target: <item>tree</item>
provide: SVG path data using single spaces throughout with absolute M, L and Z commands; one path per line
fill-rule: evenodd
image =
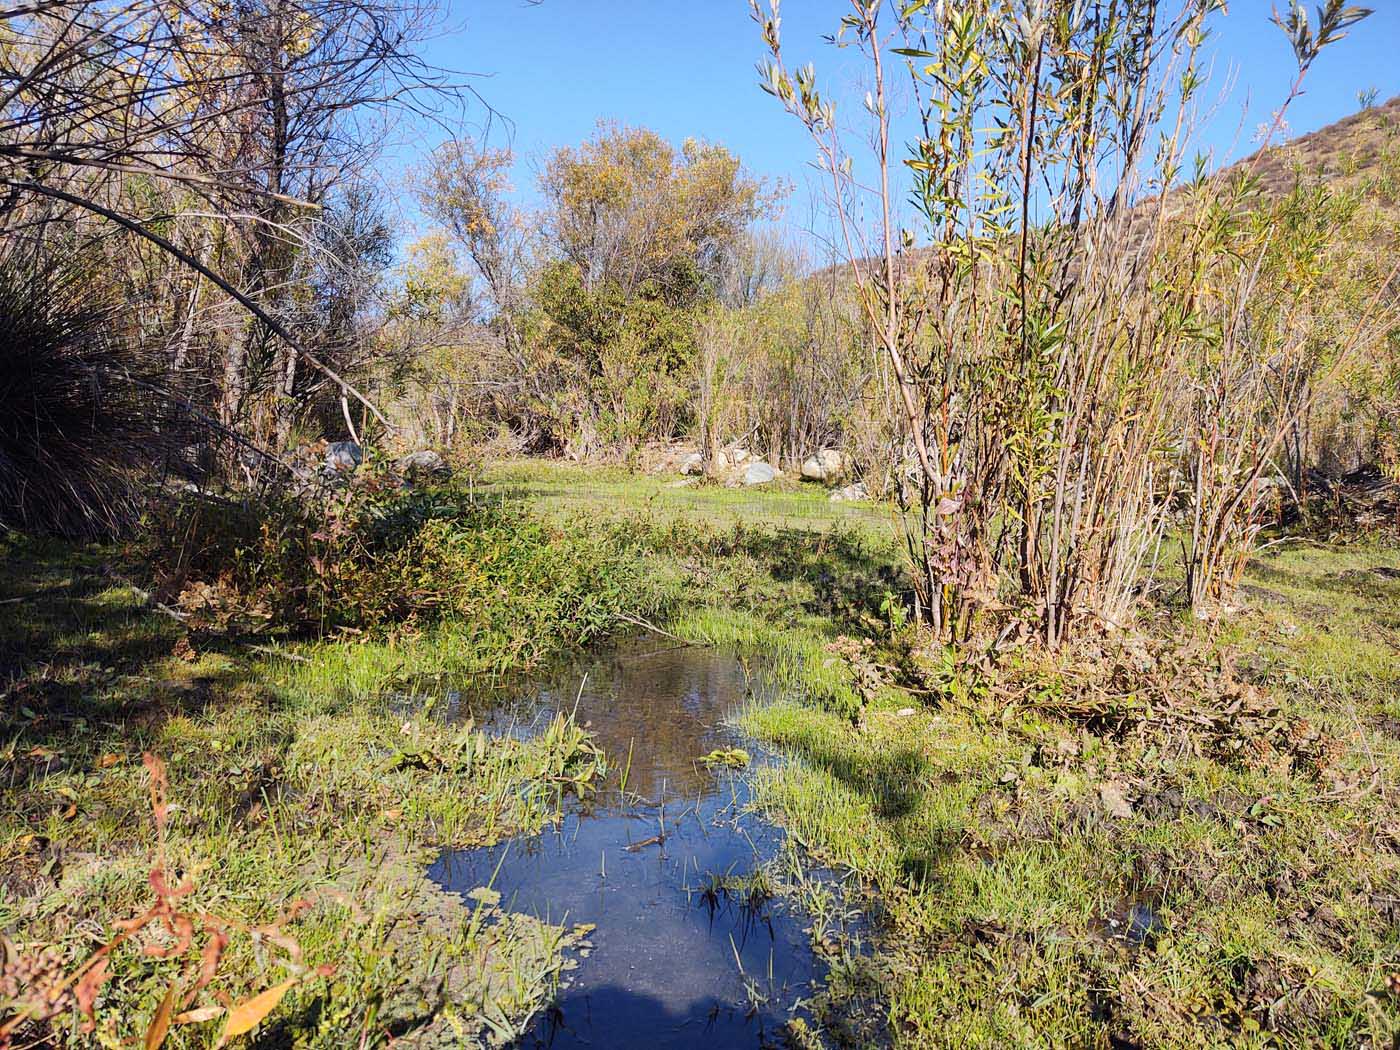
M 648 282 L 677 305 L 697 298 L 713 287 L 749 225 L 770 212 L 778 196 L 761 180 L 745 174 L 737 157 L 720 145 L 687 139 L 679 152 L 650 130 L 603 124 L 582 146 L 557 149 L 547 163 L 540 183 L 548 204 L 543 223 L 562 258 L 577 268 L 585 289 L 592 291 L 611 286 L 628 299 Z
M 300 367 L 307 364 L 349 397 L 365 400 L 356 388 L 295 338 L 287 325 L 291 276 L 315 237 L 316 214 L 374 156 L 381 138 L 379 121 L 387 111 L 431 113 L 462 101 L 462 91 L 418 58 L 414 47 L 434 28 L 434 8 L 414 2 L 369 5 L 355 0 L 253 0 L 230 7 L 202 0 L 172 5 L 159 0 L 56 0 L 0 13 L 5 41 L 0 54 L 0 235 L 36 239 L 55 223 L 73 225 L 93 216 L 157 248 L 199 274 L 183 301 L 177 355 L 183 368 L 194 343 L 193 314 L 208 310 L 206 283 L 251 315 L 224 347 L 222 366 L 212 383 L 218 411 L 227 427 L 247 423 L 247 397 L 259 384 L 271 398 L 277 436 L 286 436 Z M 161 221 L 147 218 L 150 203 Z
M 629 449 L 645 437 L 674 435 L 691 409 L 696 312 L 715 298 L 753 296 L 766 280 L 767 257 L 748 236 L 749 226 L 770 212 L 779 195 L 744 171 L 738 159 L 721 146 L 689 141 L 678 151 L 649 130 L 603 125 L 585 144 L 553 152 L 540 179 L 546 205 L 541 215 L 526 217 L 509 203 L 507 174 L 513 155 L 463 138 L 437 148 L 418 181 L 424 206 L 462 250 L 482 284 L 486 304 L 479 319 L 494 341 L 476 383 L 493 391 L 494 414 L 531 447 L 589 451 Z M 525 232 L 533 224 L 542 232 L 532 240 Z

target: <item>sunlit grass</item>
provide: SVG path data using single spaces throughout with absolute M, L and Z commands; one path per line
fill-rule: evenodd
M 1265 689 L 1284 717 L 1303 718 L 1342 743 L 1329 779 L 1212 758 L 1187 734 L 1095 734 L 1038 705 L 1032 692 L 1010 702 L 973 689 L 913 694 L 889 685 L 866 697 L 832 644 L 841 634 L 888 638 L 881 601 L 898 584 L 899 550 L 868 508 L 853 516 L 816 493 L 665 489 L 666 481 L 552 466 L 509 469 L 513 490 L 548 514 L 609 522 L 647 558 L 651 630 L 735 651 L 752 671 L 753 696 L 740 725 L 785 758 L 753 767 L 758 803 L 801 847 L 791 858 L 819 940 L 829 899 L 802 871 L 818 862 L 850 877 L 873 922 L 868 960 L 834 949 L 833 992 L 879 998 L 896 1046 L 1104 1045 L 1111 1036 L 1144 1046 L 1387 1045 L 1400 1026 L 1386 980 L 1400 969 L 1395 828 L 1400 601 L 1399 558 L 1391 546 L 1288 544 L 1261 555 L 1247 573 L 1241 609 L 1217 626 L 1166 613 L 1161 628 L 1202 645 L 1194 659 L 1225 659 Z M 256 920 L 297 895 L 330 885 L 351 895 L 369 920 L 327 900 L 298 929 L 309 957 L 344 959 L 330 994 L 307 985 L 288 1001 L 362 1024 L 352 1003 L 378 1001 L 376 1018 L 416 1002 L 424 1023 L 439 1024 L 468 1000 L 510 1027 L 547 997 L 566 931 L 478 924 L 422 881 L 421 866 L 434 844 L 467 845 L 538 827 L 557 811 L 558 791 L 533 788 L 543 771 L 569 761 L 566 738 L 486 742 L 471 726 L 443 724 L 428 702 L 448 688 L 489 687 L 516 673 L 509 656 L 460 623 L 247 648 L 210 646 L 190 661 L 171 655 L 181 630 L 69 550 L 29 546 L 9 562 L 12 589 L 54 588 L 46 600 L 0 607 L 0 641 L 31 664 L 29 709 L 5 736 L 12 779 L 35 745 L 58 752 L 64 765 L 9 792 L 0 828 L 0 861 L 18 874 L 0 888 L 0 926 L 82 942 L 47 922 L 106 921 L 141 907 L 153 841 L 138 754 L 145 747 L 166 755 L 179 801 L 172 842 L 213 903 Z M 121 987 L 132 1018 L 148 1017 L 162 993 L 160 969 L 147 967 Z M 249 991 L 277 975 L 247 952 L 230 960 Z M 463 984 L 463 965 L 484 955 L 505 969 L 487 986 Z M 1105 783 L 1131 800 L 1129 816 L 1106 810 Z M 420 923 L 431 931 L 410 947 L 390 931 Z M 80 859 L 43 875 L 53 850 L 39 838 Z M 1181 698 L 1210 711 L 1213 696 Z

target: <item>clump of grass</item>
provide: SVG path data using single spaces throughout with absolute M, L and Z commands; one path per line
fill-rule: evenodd
M 741 769 L 749 765 L 751 760 L 748 752 L 740 747 L 715 749 L 697 760 L 702 764 L 711 768 Z
M 111 536 L 137 519 L 148 480 L 141 473 L 181 446 L 190 422 L 172 409 L 175 402 L 160 393 L 167 381 L 160 355 L 124 337 L 119 307 L 73 262 L 43 260 L 16 243 L 0 251 L 0 526 L 81 539 Z

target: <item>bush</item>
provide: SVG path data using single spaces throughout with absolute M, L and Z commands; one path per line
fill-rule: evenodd
M 450 489 L 419 491 L 387 490 L 371 476 L 341 501 L 319 506 L 289 501 L 211 505 L 207 499 L 181 498 L 153 522 L 143 560 L 172 567 L 159 588 L 202 625 L 221 629 L 258 627 L 296 634 L 346 628 L 370 630 L 422 626 L 445 620 L 464 627 L 484 650 L 515 653 L 524 663 L 551 649 L 580 644 L 619 628 L 629 617 L 654 615 L 663 602 L 662 589 L 645 568 L 643 547 L 633 527 L 618 523 L 557 526 L 537 518 L 525 505 Z
M 84 539 L 112 535 L 133 522 L 139 512 L 144 471 L 180 444 L 182 421 L 175 418 L 159 388 L 159 359 L 123 338 L 116 318 L 116 306 L 71 264 L 37 263 L 16 247 L 0 253 L 0 527 Z

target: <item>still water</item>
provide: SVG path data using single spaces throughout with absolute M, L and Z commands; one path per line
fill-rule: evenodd
M 725 723 L 752 692 L 748 669 L 730 653 L 645 638 L 562 668 L 543 683 L 509 693 L 485 718 L 488 730 L 528 734 L 544 727 L 557 711 L 574 711 L 579 722 L 589 725 L 611 764 L 603 790 L 570 806 L 558 828 L 486 849 L 444 852 L 429 872 L 445 888 L 462 893 L 488 885 L 502 895 L 502 907 L 558 923 L 594 925 L 591 950 L 568 975 L 556 1006 L 538 1019 L 520 1046 L 563 1048 L 747 1048 L 779 1045 L 781 1027 L 821 975 L 800 913 L 787 901 L 753 892 L 753 875 L 781 844 L 781 833 L 745 809 L 750 798 L 743 776 L 709 769 L 697 759 L 718 748 L 744 747 L 760 763 L 765 757 Z

